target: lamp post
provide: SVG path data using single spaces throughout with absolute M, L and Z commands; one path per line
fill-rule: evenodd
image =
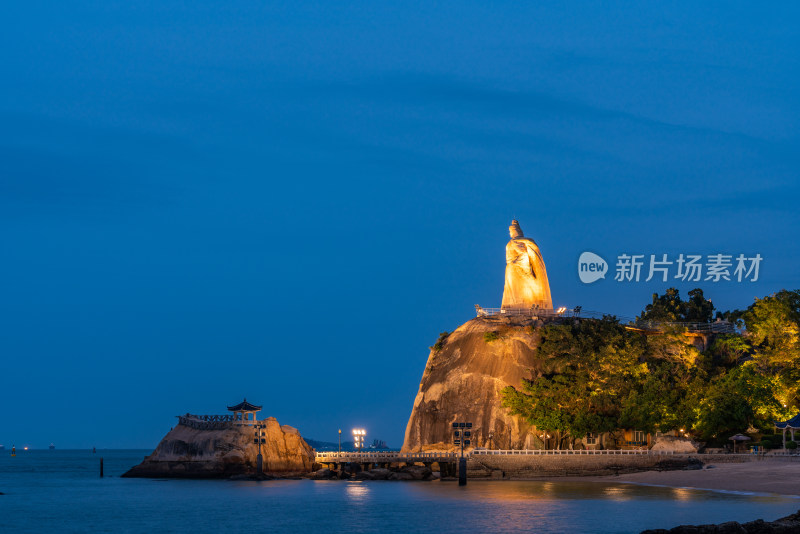
M 357 452 L 363 452 L 363 448 L 365 444 L 364 440 L 365 440 L 366 431 L 363 429 L 353 429 L 352 432 L 354 440 L 354 446 L 357 450 Z
M 472 422 L 452 422 L 453 434 L 453 443 L 456 445 L 460 445 L 461 451 L 461 455 L 459 461 L 459 471 L 458 476 L 459 482 L 459 486 L 464 486 L 467 482 L 466 470 L 467 464 L 467 460 L 464 456 L 464 445 L 471 445 L 471 436 Z
M 342 431 L 340 428 L 338 431 L 338 451 L 340 457 L 341 455 L 341 439 Z
M 261 451 L 261 447 L 265 442 L 264 434 L 265 435 L 264 429 L 267 427 L 264 423 L 254 423 L 254 430 L 255 434 L 254 443 L 258 445 L 257 464 L 257 474 L 259 475 L 263 474 L 263 457 Z

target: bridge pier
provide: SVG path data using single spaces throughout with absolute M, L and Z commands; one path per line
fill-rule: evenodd
M 457 474 L 456 462 L 439 462 L 440 478 L 455 478 Z

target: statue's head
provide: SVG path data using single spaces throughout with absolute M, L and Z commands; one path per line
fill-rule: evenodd
M 519 224 L 517 220 L 513 220 L 509 228 L 510 237 L 513 239 L 524 237 L 524 235 Z

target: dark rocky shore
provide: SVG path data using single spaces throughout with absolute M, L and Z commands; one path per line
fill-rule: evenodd
M 645 530 L 640 534 L 791 534 L 800 533 L 800 510 L 796 513 L 770 522 L 759 520 L 746 523 L 728 522 L 716 525 L 683 525 L 669 529 L 661 529 Z
M 328 469 L 321 469 L 313 473 L 310 478 L 314 480 L 350 479 L 361 480 L 383 480 L 406 481 L 428 481 L 437 478 L 429 467 L 412 465 L 396 468 L 379 468 L 367 470 L 353 471 L 343 470 L 339 471 L 335 471 Z

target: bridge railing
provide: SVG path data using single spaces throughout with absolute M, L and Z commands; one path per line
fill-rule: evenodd
M 685 329 L 692 333 L 736 333 L 735 324 L 727 321 L 720 321 L 708 323 L 667 322 L 639 321 L 633 321 L 631 326 L 644 329 L 661 330 L 672 328 Z
M 376 451 L 368 452 L 316 452 L 316 459 L 324 459 L 327 461 L 334 459 L 339 459 L 351 461 L 355 459 L 362 459 L 366 460 L 375 459 L 416 459 L 421 460 L 441 458 L 455 458 L 456 454 L 445 452 L 402 453 L 395 451 L 386 451 L 382 452 Z
M 502 456 L 535 455 L 539 456 L 556 455 L 672 455 L 675 451 L 654 451 L 646 449 L 595 450 L 590 449 L 580 450 L 555 450 L 531 449 L 529 450 L 474 450 L 470 452 L 471 456 L 487 455 Z
M 235 426 L 235 421 L 232 419 L 206 419 L 201 416 L 188 414 L 186 415 L 177 416 L 179 420 L 179 424 L 198 430 L 219 430 L 229 428 Z
M 237 420 L 234 415 L 230 414 L 218 415 L 194 415 L 190 414 L 189 416 L 203 421 L 216 422 L 222 422 L 235 421 Z
M 335 451 L 331 452 L 316 452 L 317 457 L 323 456 L 333 458 L 364 458 L 387 457 L 395 457 L 399 455 L 399 452 L 395 451 L 387 451 L 379 452 L 381 451 L 359 452 L 344 452 L 346 451 L 338 452 Z
M 636 456 L 647 455 L 674 455 L 675 451 L 656 451 L 644 449 L 594 450 L 590 449 L 580 450 L 558 450 L 524 449 L 522 450 L 474 450 L 464 454 L 468 457 L 491 456 L 570 456 L 593 455 L 610 456 L 621 455 Z M 316 453 L 317 460 L 327 462 L 335 460 L 350 461 L 367 460 L 396 460 L 400 461 L 411 460 L 416 460 L 420 461 L 442 459 L 456 459 L 459 454 L 451 452 L 404 453 L 388 452 L 320 452 Z

